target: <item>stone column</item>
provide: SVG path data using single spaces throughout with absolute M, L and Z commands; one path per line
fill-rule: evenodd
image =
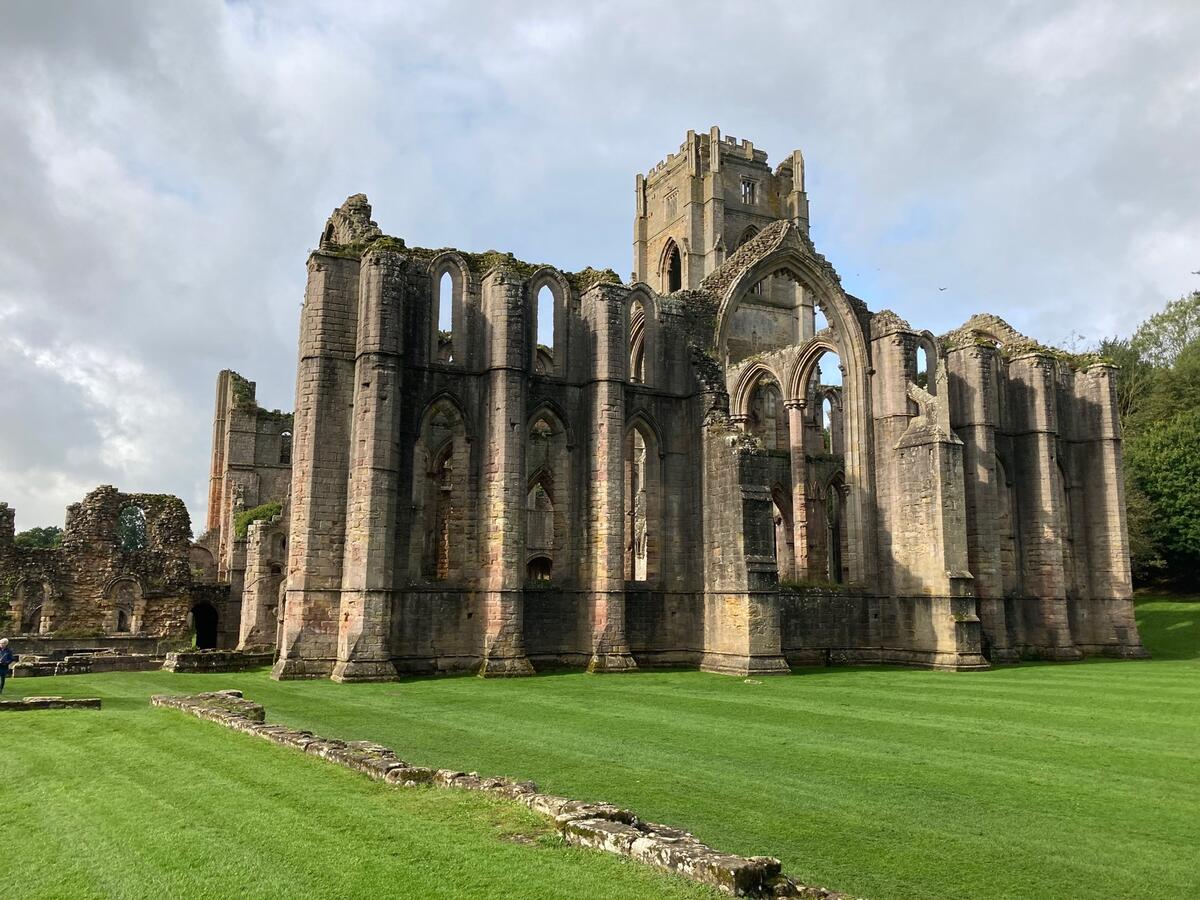
M 373 251 L 363 256 L 359 280 L 360 290 L 349 488 L 346 511 L 346 538 L 342 568 L 341 611 L 338 636 L 338 659 L 331 677 L 340 682 L 393 680 L 398 676 L 391 660 L 391 631 L 400 490 L 399 422 L 401 391 L 401 333 L 403 313 L 404 260 L 397 252 Z
M 1070 660 L 1082 657 L 1070 634 L 1066 595 L 1061 528 L 1066 511 L 1059 508 L 1055 482 L 1059 477 L 1057 455 L 1058 416 L 1056 400 L 1057 360 L 1047 354 L 1031 353 L 1010 359 L 1009 372 L 1010 408 L 1012 415 L 1013 477 L 1017 492 L 1023 569 L 1022 580 L 1027 594 L 1018 628 L 1023 651 L 1045 659 Z
M 809 570 L 807 453 L 806 449 L 804 416 L 807 404 L 805 399 L 788 400 L 785 405 L 789 415 L 790 464 L 792 487 L 792 500 L 794 559 L 795 570 L 798 579 L 811 578 L 813 574 Z
M 523 622 L 525 568 L 526 496 L 525 447 L 527 439 L 526 406 L 526 380 L 532 363 L 528 357 L 525 287 L 516 275 L 508 270 L 494 270 L 483 283 L 483 307 L 488 326 L 488 370 L 486 374 L 487 402 L 480 530 L 484 568 L 484 626 L 483 659 L 479 674 L 484 677 L 533 675 L 524 647 Z
M 591 416 L 588 461 L 590 466 L 588 504 L 588 599 L 591 655 L 588 667 L 589 672 L 621 672 L 637 668 L 628 645 L 625 627 L 624 536 L 624 466 L 626 346 L 625 336 L 624 291 L 603 284 L 590 289 L 582 302 L 594 346 L 594 378 L 586 388 Z
M 279 635 L 279 656 L 271 674 L 276 679 L 328 677 L 336 660 L 345 519 L 351 408 L 354 392 L 354 363 L 357 320 L 359 261 L 317 252 L 310 256 L 308 283 L 301 323 L 294 423 L 290 532 L 286 602 Z
M 963 441 L 963 463 L 966 509 L 966 532 L 969 570 L 973 576 L 981 627 L 993 662 L 1016 662 L 1020 656 L 1009 642 L 1000 554 L 1000 537 L 997 527 L 1001 491 L 1008 490 L 997 472 L 995 433 L 999 418 L 997 383 L 998 350 L 991 346 L 971 344 L 951 351 L 946 355 L 950 378 L 950 410 L 952 431 Z

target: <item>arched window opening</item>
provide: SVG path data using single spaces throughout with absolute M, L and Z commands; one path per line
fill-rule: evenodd
M 550 410 L 545 410 L 533 421 L 528 434 L 526 452 L 526 559 L 542 556 L 561 566 L 563 560 L 570 559 L 570 492 L 562 487 L 571 484 L 571 455 L 564 426 Z
M 428 483 L 425 531 L 425 546 L 423 575 L 436 580 L 443 580 L 449 577 L 454 478 L 451 443 L 447 443 L 435 457 L 427 475 Z
M 682 288 L 682 261 L 679 249 L 674 241 L 669 241 L 667 247 L 664 259 L 663 274 L 664 293 L 672 293 Z
M 646 316 L 644 303 L 639 299 L 632 304 L 630 312 L 630 343 L 629 376 L 632 383 L 646 384 L 645 355 Z
M 828 484 L 826 495 L 826 544 L 827 576 L 829 581 L 840 584 L 846 581 L 843 568 L 845 533 L 843 522 L 844 498 L 844 486 L 838 476 Z
M 834 452 L 833 441 L 833 404 L 830 396 L 825 396 L 821 402 L 822 432 L 822 443 L 824 452 L 832 454 Z
M 842 403 L 842 375 L 839 356 L 831 351 L 825 351 L 813 369 L 806 392 L 806 408 L 812 412 L 806 414 L 806 433 L 804 443 L 808 453 L 840 455 L 844 454 Z
M 447 271 L 441 274 L 437 284 L 436 308 L 437 312 L 436 341 L 436 361 L 443 363 L 451 363 L 455 361 L 455 349 L 453 345 L 454 325 L 454 286 L 452 274 Z
M 131 616 L 129 611 L 123 608 L 116 609 L 116 622 L 115 631 L 118 633 L 129 633 L 131 630 Z
M 144 511 L 139 507 L 134 505 L 128 505 L 122 509 L 118 517 L 116 529 L 116 537 L 118 545 L 123 551 L 137 551 L 145 549 L 148 545 L 146 516 Z
M 271 537 L 271 555 L 273 559 L 282 561 L 286 558 L 287 540 L 285 535 L 277 533 Z
M 925 347 L 919 344 L 916 351 L 916 369 L 914 383 L 921 388 L 928 390 L 931 383 L 929 355 Z
M 751 394 L 748 415 L 748 426 L 750 433 L 757 437 L 767 450 L 785 451 L 790 449 L 790 439 L 788 415 L 779 385 L 773 378 L 761 376 Z
M 742 233 L 737 243 L 735 250 L 739 248 L 751 240 L 757 235 L 758 231 L 752 224 L 746 228 Z
M 549 285 L 543 285 L 537 293 L 536 306 L 536 327 L 534 361 L 534 371 L 538 374 L 554 374 L 556 370 L 554 354 L 555 348 L 555 296 Z
M 269 568 L 270 575 L 275 576 L 282 576 L 282 569 L 280 565 L 276 564 L 272 564 Z
M 332 223 L 329 223 L 326 228 L 322 236 L 322 246 L 334 244 L 334 227 Z
M 527 580 L 532 583 L 539 584 L 545 584 L 550 582 L 552 570 L 552 560 L 545 556 L 537 556 L 528 561 L 527 568 Z
M 280 442 L 279 463 L 285 465 L 290 465 L 292 461 L 292 431 L 283 431 L 280 436 Z
M 646 443 L 640 431 L 635 429 L 628 440 L 625 467 L 625 511 L 627 528 L 626 541 L 626 579 L 636 581 L 646 581 L 648 572 L 648 531 L 646 482 Z

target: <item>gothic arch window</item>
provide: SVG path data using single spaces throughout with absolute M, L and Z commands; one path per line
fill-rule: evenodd
M 664 293 L 672 293 L 682 289 L 683 284 L 682 275 L 682 257 L 678 246 L 674 240 L 669 239 L 664 249 L 661 271 L 661 277 L 662 289 Z
M 828 581 L 841 584 L 845 581 L 844 563 L 846 546 L 846 536 L 844 515 L 845 486 L 840 474 L 831 479 L 827 487 L 825 499 L 826 511 L 825 522 L 826 528 L 825 543 Z
M 428 580 L 453 580 L 463 577 L 465 562 L 473 556 L 469 482 L 468 473 L 470 457 L 464 420 L 458 407 L 449 397 L 443 396 L 432 404 L 423 417 L 414 451 L 409 556 L 411 578 Z
M 536 556 L 529 560 L 527 567 L 527 580 L 532 583 L 537 584 L 545 584 L 549 583 L 551 579 L 553 563 L 549 557 L 543 556 Z
M 646 310 L 644 302 L 639 298 L 634 300 L 630 307 L 629 360 L 629 376 L 631 383 L 646 384 Z
M 532 305 L 531 326 L 528 345 L 532 348 L 531 363 L 535 374 L 557 376 L 566 374 L 566 355 L 568 310 L 567 303 L 569 295 L 557 272 L 547 268 L 533 275 L 528 288 Z
M 446 365 L 460 365 L 465 362 L 467 350 L 466 308 L 467 300 L 467 272 L 465 264 L 457 254 L 445 253 L 431 262 L 430 275 L 430 361 Z
M 535 416 L 527 435 L 526 458 L 526 559 L 543 558 L 552 566 L 560 567 L 563 560 L 569 559 L 570 527 L 569 492 L 565 489 L 570 483 L 570 453 L 565 426 L 549 408 L 544 408 Z
M 781 390 L 776 380 L 768 376 L 760 376 L 751 393 L 747 421 L 749 432 L 760 440 L 765 448 L 771 450 L 788 450 L 790 446 L 789 424 Z

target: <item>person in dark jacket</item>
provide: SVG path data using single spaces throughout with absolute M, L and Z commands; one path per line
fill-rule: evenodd
M 8 646 L 9 642 L 6 637 L 0 640 L 0 693 L 2 693 L 6 679 L 10 676 L 14 655 Z

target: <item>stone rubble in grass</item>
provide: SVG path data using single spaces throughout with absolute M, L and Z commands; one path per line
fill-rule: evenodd
M 734 896 L 844 900 L 844 895 L 797 883 L 782 873 L 780 860 L 770 857 L 745 857 L 719 852 L 686 831 L 642 820 L 632 811 L 605 802 L 590 802 L 541 793 L 534 782 L 482 776 L 478 773 L 409 765 L 389 748 L 369 741 L 342 741 L 283 726 L 265 724 L 265 708 L 244 698 L 240 690 L 226 690 L 186 696 L 155 695 L 150 702 L 154 706 L 178 709 L 229 728 L 294 748 L 393 785 L 408 787 L 424 786 L 482 791 L 518 801 L 550 820 L 567 844 L 616 854 L 721 890 Z
M 101 709 L 101 700 L 97 698 L 75 698 L 67 699 L 57 696 L 29 696 L 24 698 L 12 700 L 0 699 L 0 711 L 25 711 L 59 709 Z

